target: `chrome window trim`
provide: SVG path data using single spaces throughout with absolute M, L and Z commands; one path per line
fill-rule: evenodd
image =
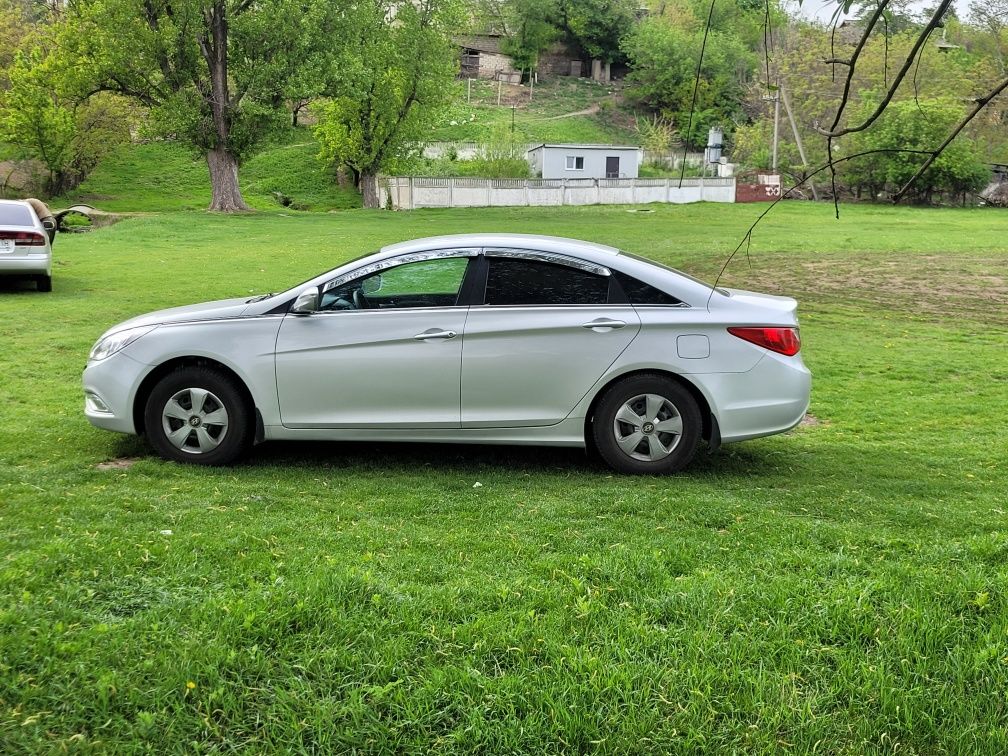
M 410 253 L 374 262 L 339 276 L 323 284 L 322 294 L 357 278 L 365 277 L 389 268 L 410 263 L 436 259 L 460 257 L 470 258 L 478 256 L 481 251 L 477 248 L 451 248 L 453 249 L 432 250 Z
M 320 317 L 339 316 L 344 316 L 350 314 L 359 314 L 378 315 L 392 313 L 419 312 L 421 311 L 426 312 L 433 310 L 445 311 L 450 310 L 465 310 L 469 309 L 470 305 L 452 305 L 442 306 L 432 305 L 430 306 L 391 308 L 348 309 L 334 310 L 318 310 L 310 314 L 312 318 Z
M 604 277 L 612 276 L 609 268 L 574 257 L 559 253 L 511 248 L 488 248 L 483 250 L 486 257 L 497 257 L 527 259 L 562 265 Z

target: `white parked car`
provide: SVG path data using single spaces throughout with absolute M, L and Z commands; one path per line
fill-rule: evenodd
M 144 315 L 112 327 L 94 345 L 83 378 L 86 417 L 98 427 L 126 433 L 144 433 L 163 458 L 213 465 L 231 462 L 256 442 L 268 439 L 445 442 L 593 447 L 616 470 L 638 473 L 678 471 L 692 459 L 702 438 L 713 446 L 783 432 L 799 424 L 809 404 L 810 376 L 801 359 L 794 299 L 711 287 L 682 273 L 605 246 L 568 239 L 510 234 L 476 234 L 423 239 L 397 244 L 324 273 L 284 293 L 174 308 Z
M 39 291 L 48 292 L 52 289 L 52 266 L 51 233 L 55 233 L 55 228 L 46 228 L 29 203 L 21 201 L 0 200 L 0 275 L 29 277 L 34 279 Z

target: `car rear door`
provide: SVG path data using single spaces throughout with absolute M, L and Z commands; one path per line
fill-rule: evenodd
M 513 250 L 486 250 L 483 263 L 486 282 L 483 303 L 472 307 L 467 318 L 462 363 L 462 428 L 548 426 L 562 421 L 633 340 L 641 328 L 639 318 L 630 304 L 609 304 L 610 274 L 604 267 L 557 255 Z
M 426 256 L 412 254 L 406 262 L 346 275 L 323 285 L 319 311 L 305 316 L 285 315 L 276 343 L 276 370 L 278 397 L 283 426 L 294 428 L 458 428 L 460 424 L 460 381 L 462 337 L 468 307 L 457 304 L 470 257 L 476 251 L 454 250 Z

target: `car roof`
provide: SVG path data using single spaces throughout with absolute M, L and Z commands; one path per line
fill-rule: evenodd
M 389 245 L 379 250 L 382 257 L 454 247 L 461 248 L 510 248 L 566 254 L 591 260 L 600 261 L 620 254 L 620 250 L 610 246 L 568 238 L 540 235 L 508 233 L 478 233 L 437 236 L 412 240 Z

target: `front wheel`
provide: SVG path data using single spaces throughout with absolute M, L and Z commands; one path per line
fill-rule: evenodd
M 644 375 L 627 377 L 608 389 L 600 400 L 592 421 L 591 430 L 598 452 L 609 466 L 620 472 L 642 474 L 656 474 L 673 472 L 683 469 L 695 456 L 702 432 L 702 417 L 697 403 L 687 389 L 678 383 L 661 375 Z
M 211 369 L 191 367 L 178 369 L 160 380 L 150 395 L 145 408 L 145 428 L 148 438 L 162 458 L 174 461 L 207 465 L 225 465 L 234 461 L 250 447 L 254 427 L 251 421 L 251 409 L 240 391 L 229 377 Z

